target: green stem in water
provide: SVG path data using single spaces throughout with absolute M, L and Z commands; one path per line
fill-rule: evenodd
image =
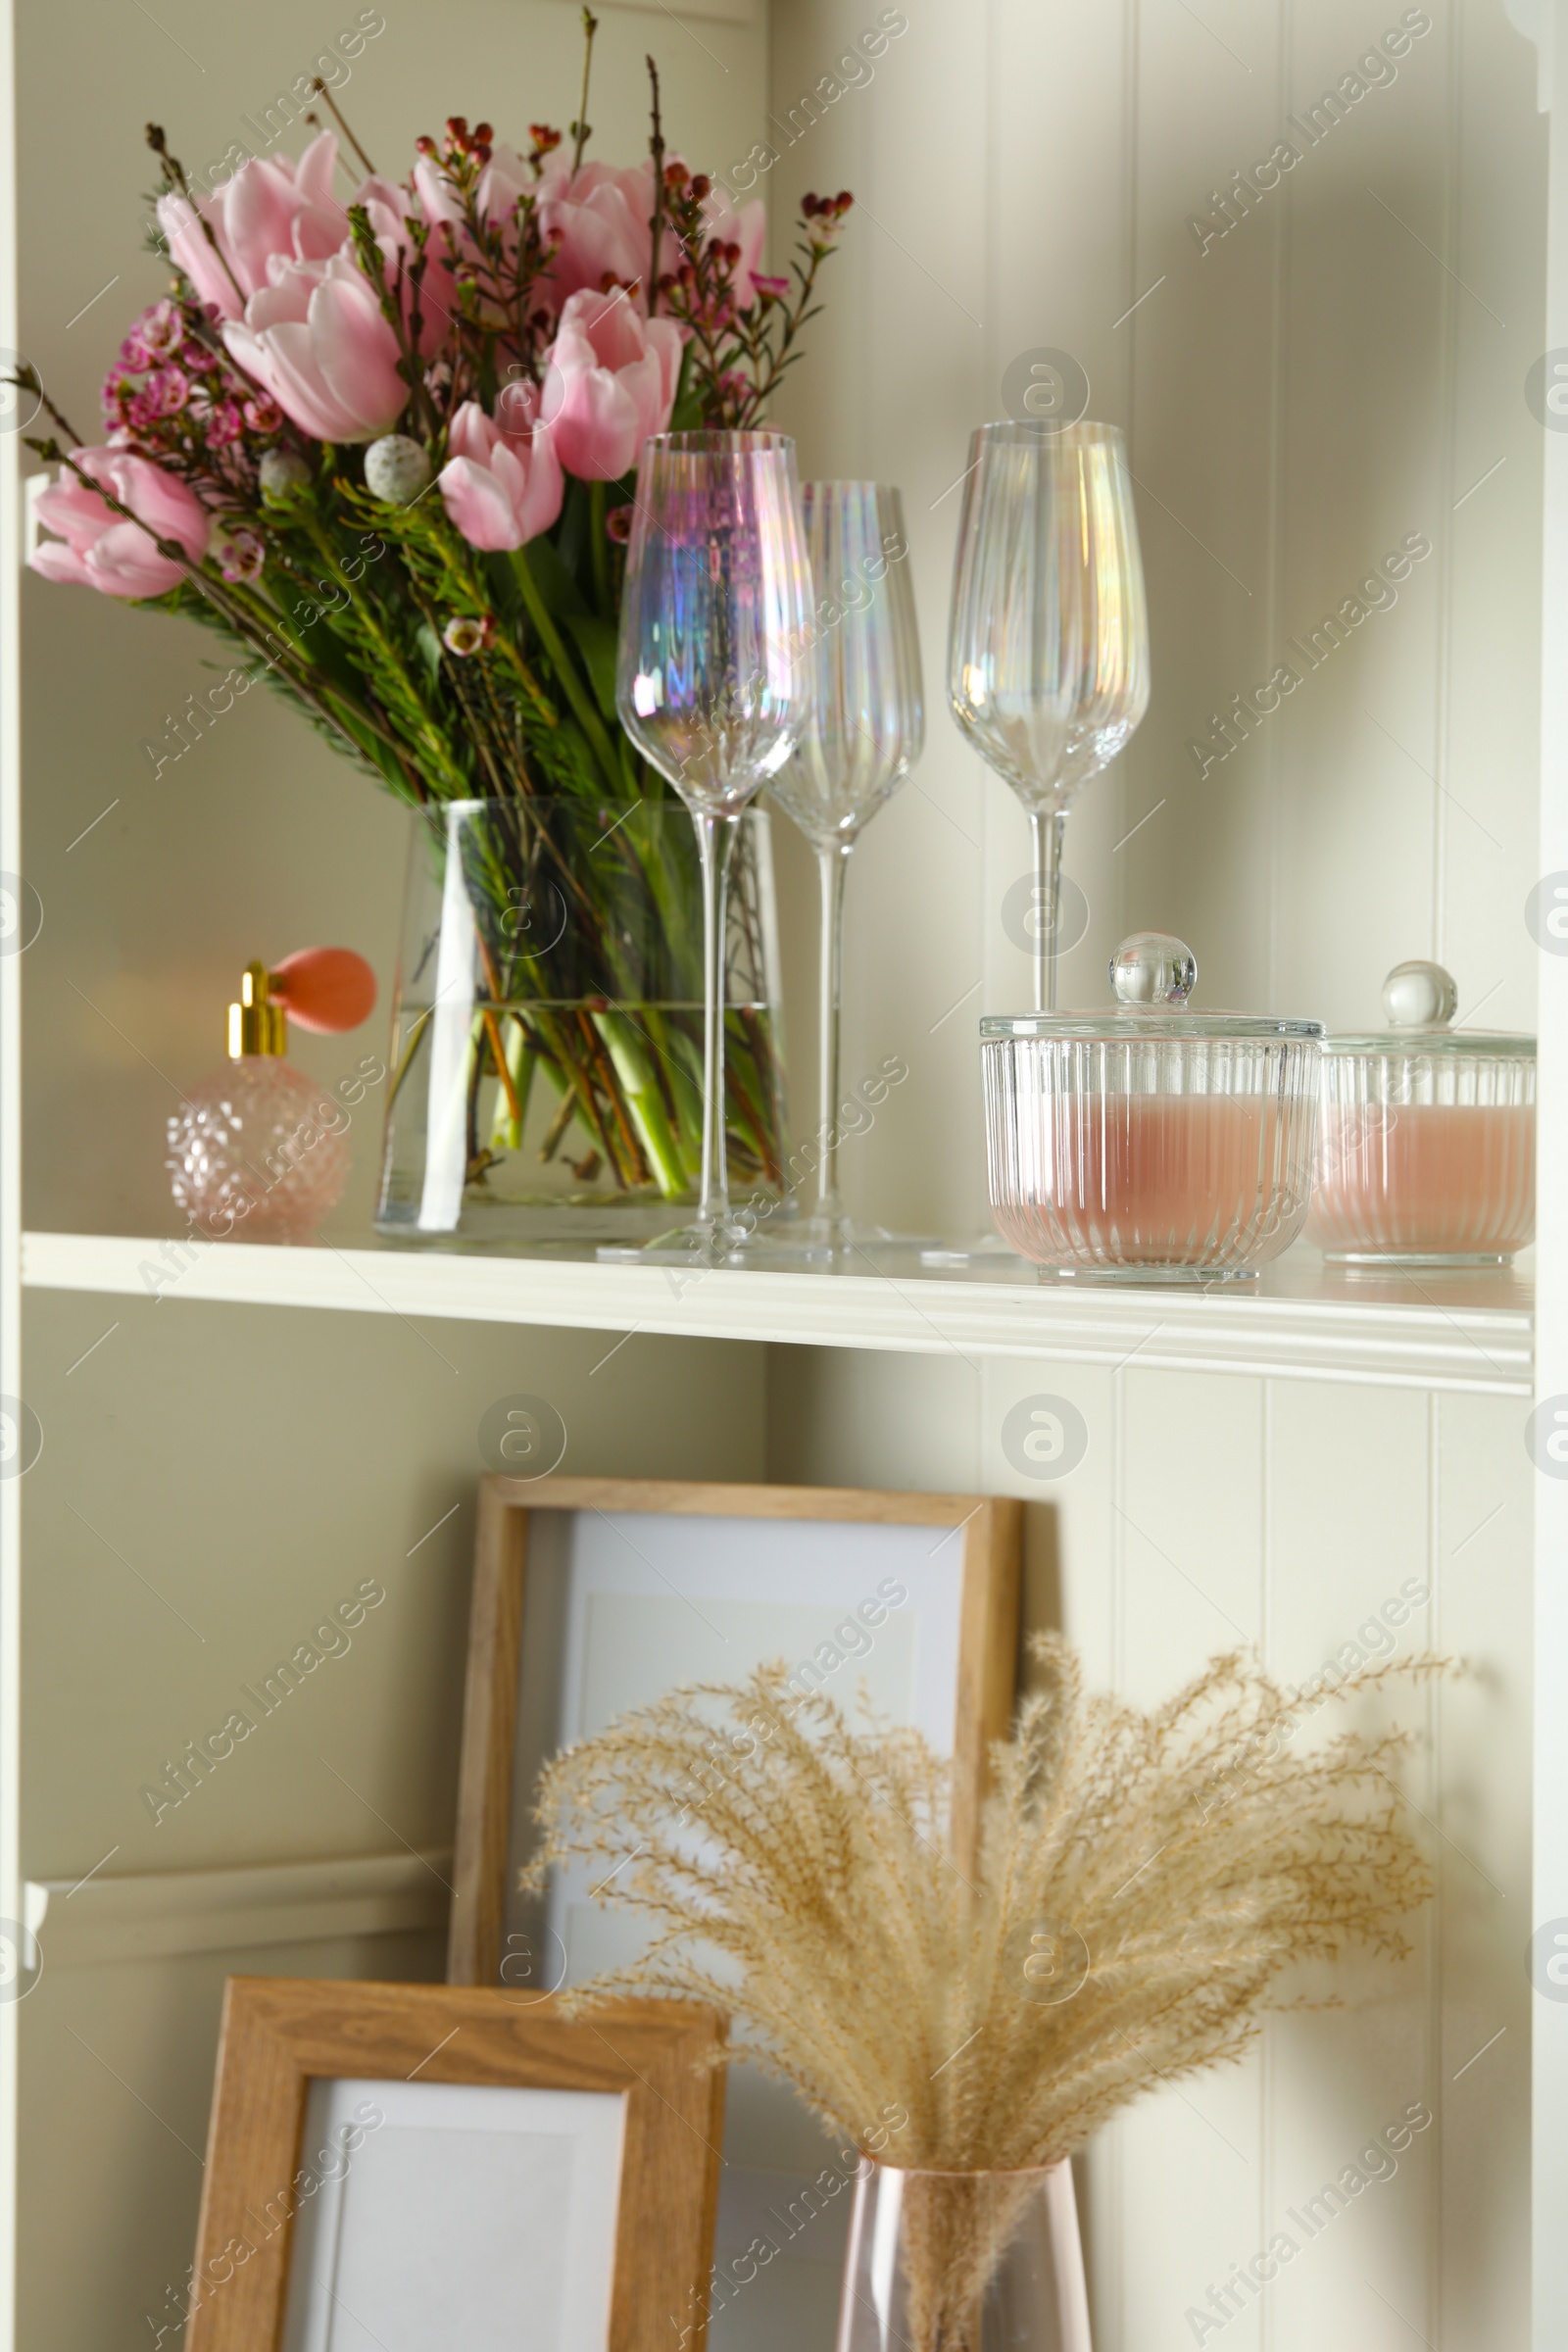
M 541 596 L 523 548 L 513 552 L 511 559 L 527 613 L 612 791 L 617 792 L 622 781 L 617 760 L 606 729 L 571 662 Z

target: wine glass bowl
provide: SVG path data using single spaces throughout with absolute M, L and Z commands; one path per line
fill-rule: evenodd
M 639 464 L 620 616 L 615 706 L 627 735 L 687 805 L 697 829 L 704 883 L 704 1117 L 700 1199 L 695 1226 L 651 1248 L 726 1250 L 746 1236 L 730 1217 L 725 1146 L 724 1030 L 726 876 L 736 817 L 789 758 L 809 716 L 810 679 L 797 659 L 810 599 L 792 440 L 770 431 L 700 431 L 658 435 L 645 442 Z
M 812 673 L 811 714 L 792 754 L 770 784 L 773 795 L 814 846 L 852 845 L 872 815 L 903 783 L 924 745 L 924 710 L 918 634 L 906 566 L 907 544 L 899 490 L 872 482 L 833 481 L 804 484 L 802 502 L 808 556 L 817 599 L 804 650 Z
M 878 1228 L 853 1228 L 843 1210 L 837 1176 L 844 892 L 848 858 L 869 818 L 904 782 L 924 745 L 924 712 L 920 656 L 900 493 L 888 486 L 857 480 L 806 483 L 802 514 L 816 604 L 801 653 L 811 681 L 808 718 L 790 757 L 770 781 L 772 794 L 816 852 L 821 895 L 817 1196 L 814 1212 L 802 1227 L 800 1247 L 814 1252 L 896 1239 Z
M 660 435 L 645 443 L 634 505 L 623 599 L 616 698 L 621 721 L 631 739 L 695 812 L 736 815 L 788 758 L 805 721 L 810 685 L 792 658 L 806 624 L 808 590 L 797 509 L 793 442 L 777 433 L 700 431 Z
M 1030 815 L 1036 850 L 1036 1008 L 1054 1002 L 1056 916 L 1061 840 L 1066 813 L 1079 788 L 1122 750 L 1147 711 L 1151 685 L 1147 606 L 1130 476 L 1122 436 L 1114 426 L 1088 420 L 1057 428 L 1026 421 L 986 424 L 973 435 L 956 559 L 949 650 L 949 701 L 959 729 L 1017 795 Z

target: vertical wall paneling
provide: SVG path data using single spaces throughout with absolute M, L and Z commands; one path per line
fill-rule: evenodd
M 1534 1894 L 1527 1926 L 1551 1937 L 1568 1919 L 1568 1485 L 1558 1476 L 1536 1476 L 1535 1683 L 1538 1728 L 1535 1776 Z M 1551 2352 L 1568 2337 L 1568 2275 L 1561 2260 L 1562 2216 L 1568 2211 L 1568 2004 L 1556 1995 L 1532 1999 L 1533 2076 L 1534 2352 Z M 1545 513 L 1542 700 L 1543 728 L 1539 871 L 1543 877 L 1568 873 L 1568 444 L 1560 432 L 1545 433 Z M 1568 3 L 1545 0 L 1519 13 L 1532 22 L 1542 53 L 1542 102 L 1552 107 L 1547 308 L 1542 350 L 1568 351 L 1568 129 L 1562 77 L 1568 71 Z M 1538 1267 L 1537 1415 L 1550 1424 L 1568 1393 L 1568 1198 L 1560 1181 L 1541 1185 Z M 1541 1090 L 1539 1164 L 1544 1172 L 1568 1166 L 1568 962 L 1552 953 L 1538 957 Z M 1538 1974 L 1539 1996 L 1553 1988 Z
M 20 1116 L 21 956 L 0 954 L 0 1393 L 7 1465 L 22 1435 L 11 1416 L 23 1387 L 20 1316 L 21 1147 Z M 20 484 L 16 434 L 9 431 L 0 442 L 0 878 L 7 917 L 6 946 L 26 914 L 10 894 L 21 867 L 18 566 Z M 20 1479 L 0 1477 L 0 1921 L 20 1921 Z M 18 2007 L 14 2001 L 0 2005 L 0 2352 L 12 2352 L 15 2297 Z M 18 343 L 15 149 L 9 140 L 0 167 L 0 346 L 14 350 Z M 10 0 L 0 0 L 0 125 L 13 122 L 15 107 L 13 23 Z M 14 417 L 17 394 L 4 396 Z
M 953 1409 L 965 1393 L 939 1358 L 906 1361 L 883 1392 L 879 1366 L 839 1352 L 772 1350 L 769 1474 L 797 1479 L 910 1477 L 933 1489 L 976 1474 L 983 1489 L 1025 1495 L 1033 1572 L 1027 1588 L 1030 1625 L 1059 1624 L 1082 1651 L 1090 1678 L 1151 1702 L 1222 1648 L 1255 1642 L 1280 1679 L 1298 1684 L 1326 1661 L 1441 1650 L 1460 1667 L 1451 1679 L 1357 1708 L 1363 1724 L 1391 1716 L 1413 1734 L 1398 1773 L 1436 1875 L 1436 1900 L 1411 1923 L 1412 1957 L 1397 1969 L 1361 1961 L 1298 1989 L 1344 2003 L 1275 2017 L 1244 2064 L 1154 2094 L 1096 2138 L 1083 2164 L 1098 2352 L 1191 2341 L 1209 2293 L 1283 2231 L 1298 2249 L 1260 2298 L 1238 2300 L 1222 2338 L 1263 2352 L 1318 2352 L 1326 2340 L 1392 2352 L 1415 2330 L 1439 2352 L 1492 2352 L 1527 2338 L 1530 1992 L 1520 1963 L 1529 1894 L 1531 1474 L 1514 1400 L 1312 1384 L 998 1361 L 984 1365 L 978 1427 Z M 1024 1398 L 1075 1405 L 1089 1430 L 1084 1458 L 1057 1480 L 1022 1477 L 1000 1439 L 1006 1413 Z M 1433 2119 L 1398 2150 L 1385 2136 L 1413 2106 Z M 1365 2182 L 1338 2211 L 1321 2194 L 1353 2165 Z M 913 1461 L 907 1432 L 917 1421 L 926 1442 Z

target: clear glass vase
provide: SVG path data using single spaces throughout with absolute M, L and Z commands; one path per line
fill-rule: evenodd
M 674 799 L 607 807 L 581 801 L 518 799 L 436 805 L 415 811 L 393 1025 L 377 1228 L 389 1236 L 440 1246 L 584 1245 L 659 1234 L 696 1200 L 702 1154 L 704 993 L 701 873 L 691 816 Z M 734 1200 L 771 1217 L 781 1200 L 784 1124 L 777 941 L 768 817 L 755 809 L 736 819 L 727 934 L 725 1140 Z
M 1070 2164 L 1022 2171 L 941 2172 L 898 2169 L 868 2162 L 857 2183 L 835 2352 L 1091 2352 L 1087 2290 Z

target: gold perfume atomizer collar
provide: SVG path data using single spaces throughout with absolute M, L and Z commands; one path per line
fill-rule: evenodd
M 248 964 L 242 977 L 239 1003 L 231 1003 L 228 1009 L 228 1057 L 285 1055 L 287 1047 L 287 1015 L 285 1005 L 271 1000 L 270 975 L 265 964 L 257 960 Z

